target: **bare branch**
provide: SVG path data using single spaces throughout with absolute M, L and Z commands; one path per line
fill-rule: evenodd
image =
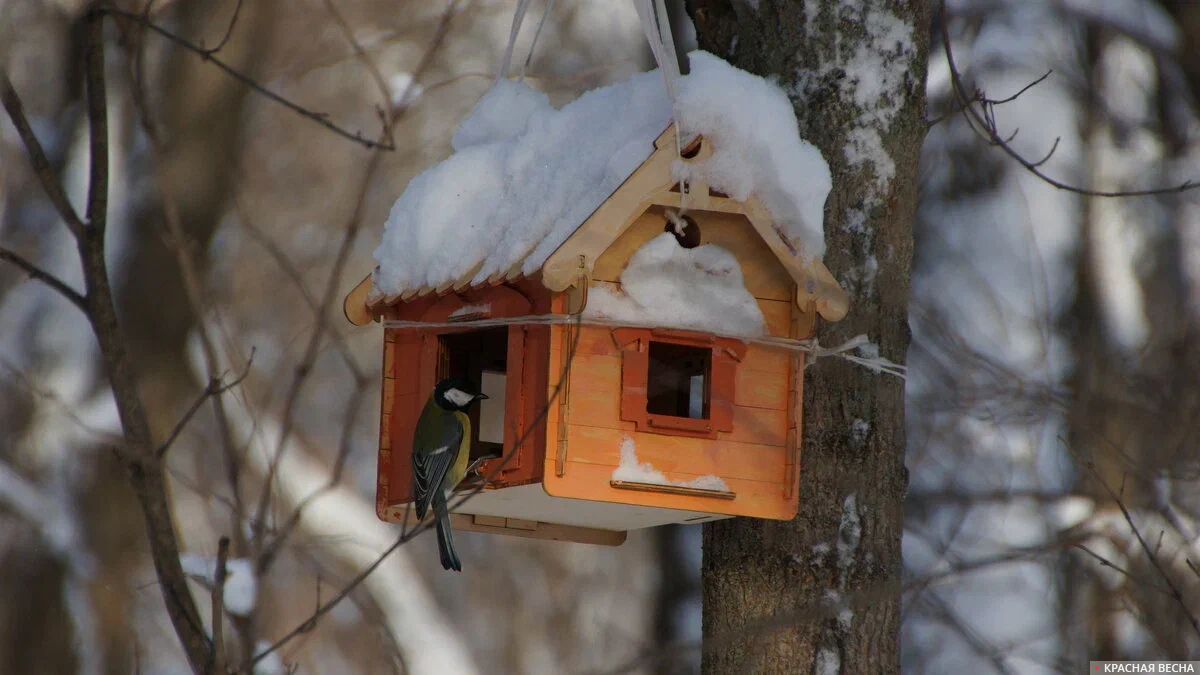
M 383 103 L 379 110 L 387 110 L 391 105 L 392 95 L 377 65 L 356 38 L 353 29 L 338 10 L 333 0 L 324 0 L 324 4 L 327 11 L 338 25 L 344 37 L 352 47 L 357 57 L 367 69 L 379 90 Z M 394 142 L 392 138 L 392 120 L 390 116 L 381 113 L 380 117 L 383 121 L 385 126 L 383 135 L 387 137 L 389 142 Z
M 314 297 L 299 270 L 277 242 L 250 220 L 241 203 L 235 198 L 238 215 L 242 226 L 254 241 L 258 243 L 270 256 L 293 284 L 310 311 L 317 317 L 321 311 L 319 301 Z M 348 369 L 358 381 L 366 377 L 355 359 L 343 335 L 336 331 L 331 331 L 331 338 Z
M 1113 499 L 1150 563 L 1168 587 L 1171 596 L 1180 609 L 1187 618 L 1192 629 L 1200 636 L 1200 622 L 1175 582 L 1159 562 L 1156 552 L 1151 549 L 1134 522 L 1128 509 L 1119 495 L 1110 487 L 1097 470 L 1093 462 L 1088 461 L 1084 464 L 1093 474 L 1097 481 Z
M 248 76 L 235 69 L 204 48 L 170 32 L 152 22 L 142 15 L 111 7 L 107 7 L 96 11 L 120 17 L 138 24 L 187 50 L 195 53 L 205 60 L 254 91 L 341 136 L 364 146 L 369 149 L 394 150 L 395 146 L 385 136 L 379 141 L 373 141 L 363 136 L 361 132 L 351 132 L 340 126 L 331 122 L 326 114 L 312 111 L 297 104 L 267 89 Z
M 1053 72 L 1053 70 L 1047 70 L 1044 74 L 1023 87 L 1011 96 L 1004 99 L 994 100 L 988 99 L 988 103 L 994 105 L 1005 104 L 1014 101 L 1030 89 L 1046 80 Z
M 359 231 L 367 194 L 383 155 L 377 152 L 372 154 L 360 186 L 353 212 L 348 222 L 319 305 L 314 313 L 316 322 L 286 395 L 276 450 L 268 463 L 264 486 L 251 521 L 259 554 L 269 548 L 265 543 L 266 520 L 278 468 L 287 447 L 287 442 L 293 431 L 295 407 L 315 363 L 325 334 L 329 327 L 329 307 L 333 306 L 338 294 L 341 275 Z M 458 14 L 459 0 L 454 0 L 444 12 L 431 43 L 413 73 L 413 80 L 418 79 L 431 64 L 434 56 L 443 44 L 453 19 Z M 390 129 L 406 109 L 402 107 L 391 110 L 385 129 Z M 259 571 L 264 571 L 260 560 L 258 564 Z
M 962 113 L 972 128 L 992 144 L 997 146 L 1031 173 L 1057 189 L 1087 196 L 1100 197 L 1120 197 L 1143 196 L 1176 193 L 1200 187 L 1200 183 L 1188 181 L 1173 187 L 1124 191 L 1100 191 L 1085 189 L 1062 182 L 1047 175 L 1039 168 L 1053 152 L 1053 148 L 1042 160 L 1035 162 L 1028 160 L 1009 145 L 1012 138 L 1004 139 L 999 134 L 992 111 L 993 105 L 985 101 L 981 103 L 985 112 L 981 113 L 972 105 L 977 97 L 968 94 L 955 62 L 949 33 L 946 3 L 942 2 L 940 10 L 942 15 L 939 22 L 943 47 L 948 63 L 952 88 L 958 100 L 962 105 Z
M 224 603 L 223 599 L 227 574 L 226 564 L 228 559 L 230 543 L 229 537 L 222 536 L 219 540 L 214 579 L 214 587 L 211 594 L 211 606 L 213 645 L 210 662 L 209 672 L 215 674 L 222 674 L 226 672 L 224 655 L 223 620 Z
M 243 0 L 237 0 L 232 17 L 227 27 L 225 35 L 215 47 L 211 49 L 204 50 L 203 54 L 207 57 L 211 57 L 221 50 L 228 42 L 231 37 L 238 20 L 243 4 Z
M 163 154 L 161 138 L 146 96 L 143 71 L 144 57 L 142 34 L 129 26 L 123 42 L 128 49 L 132 99 L 152 150 L 155 167 L 153 173 L 160 194 L 166 230 L 165 241 L 176 257 L 186 297 L 195 316 L 204 317 L 210 314 L 202 289 L 202 277 L 189 246 L 172 185 L 157 163 Z M 233 539 L 236 551 L 247 551 L 243 526 L 245 515 L 239 480 L 239 459 L 224 407 L 218 397 L 212 396 L 213 413 L 225 463 L 227 480 L 232 497 Z M 205 369 L 210 381 L 223 377 L 217 347 L 202 320 L 197 329 L 205 360 Z M 232 620 L 245 641 L 253 642 L 244 621 L 236 617 Z M 249 372 L 252 351 L 244 372 Z M 160 448 L 161 455 L 169 443 Z
M 888 598 L 956 578 L 972 571 L 1019 562 L 1035 561 L 1058 553 L 1060 548 L 1072 546 L 1075 541 L 1069 538 L 1051 545 L 1040 545 L 1018 548 L 991 556 L 957 563 L 903 583 L 891 580 L 844 594 L 842 606 L 825 602 L 818 596 L 810 596 L 785 610 L 748 621 L 737 630 L 728 630 L 705 636 L 703 641 L 684 641 L 658 646 L 653 650 L 639 655 L 629 662 L 611 669 L 591 671 L 591 675 L 620 675 L 641 671 L 687 652 L 726 649 L 737 641 L 756 636 L 768 637 L 787 627 L 837 618 L 841 607 L 857 610 Z
M 84 235 L 84 225 L 71 205 L 50 164 L 40 143 L 33 132 L 24 113 L 24 109 L 20 99 L 7 74 L 0 72 L 0 100 L 13 123 L 24 145 L 35 174 L 56 210 L 72 233 L 78 238 Z
M 92 141 L 90 151 L 101 156 L 92 156 L 88 206 L 90 225 L 77 239 L 87 293 L 88 317 L 92 325 L 123 429 L 126 451 L 122 457 L 146 523 L 150 552 L 168 614 L 190 665 L 195 672 L 202 672 L 210 656 L 210 645 L 180 562 L 177 536 L 161 460 L 155 452 L 148 416 L 140 397 L 140 391 L 127 344 L 117 316 L 104 253 L 104 225 L 107 196 L 99 186 L 107 186 L 108 155 L 104 84 L 103 14 L 93 11 L 88 14 L 83 31 L 86 81 L 85 92 Z
M 292 532 L 299 524 L 306 508 L 314 501 L 335 488 L 341 479 L 347 459 L 352 448 L 353 422 L 360 409 L 366 386 L 366 379 L 360 377 L 356 382 L 355 390 L 347 401 L 338 453 L 329 477 L 323 486 L 306 497 L 294 507 L 287 521 L 275 531 L 274 537 L 263 548 L 256 564 L 260 572 L 269 568 L 274 559 Z
M 220 378 L 212 378 L 202 393 L 193 403 L 185 414 L 175 426 L 165 441 L 157 448 L 156 453 L 161 459 L 171 446 L 199 409 L 209 398 L 216 397 L 241 384 L 249 374 L 255 354 L 253 347 L 250 356 L 241 374 L 235 380 L 223 385 Z
M 408 525 L 407 511 L 399 538 L 370 565 L 356 576 L 326 603 L 320 606 L 303 622 L 263 651 L 255 655 L 251 665 L 255 664 L 296 637 L 313 629 L 319 620 L 366 579 L 384 560 L 405 543 L 433 527 L 434 521 L 432 516 L 411 529 Z M 560 395 L 563 383 L 568 379 L 582 331 L 575 330 L 567 351 L 565 362 L 557 384 L 545 405 L 531 421 L 524 432 L 515 442 L 513 447 L 489 472 L 487 476 L 448 508 L 454 512 L 483 490 L 488 481 L 496 477 L 517 454 L 517 450 L 538 430 L 539 426 L 553 408 Z
M 1042 159 L 1032 163 L 1032 167 L 1039 167 L 1049 160 L 1055 152 L 1062 137 L 1056 137 L 1056 138 L 1050 149 Z
M 107 221 L 109 148 L 108 143 L 107 94 L 106 88 L 103 34 L 103 16 L 95 15 L 88 18 L 90 30 L 96 33 L 85 45 L 85 96 L 89 134 L 89 160 L 90 164 L 86 210 L 88 232 L 102 252 Z
M 982 90 L 976 89 L 973 95 L 968 99 L 964 100 L 960 97 L 951 110 L 926 123 L 928 129 L 948 119 L 963 112 L 971 103 L 978 103 L 985 106 L 985 115 L 992 106 L 1009 103 L 1014 101 L 1026 92 L 1047 79 L 1054 70 L 1047 70 L 1047 72 L 1035 79 L 1012 95 L 1003 99 L 988 99 Z
M 1090 549 L 1082 543 L 1076 543 L 1074 547 L 1088 554 L 1102 567 L 1108 568 L 1115 571 L 1136 583 L 1140 581 L 1131 573 Z M 1163 593 L 1168 591 L 1160 587 L 1155 588 Z
M 42 282 L 71 302 L 86 314 L 88 310 L 86 300 L 83 295 L 71 288 L 64 282 L 56 276 L 45 271 L 10 249 L 0 246 L 0 259 L 8 262 L 25 271 L 30 278 Z

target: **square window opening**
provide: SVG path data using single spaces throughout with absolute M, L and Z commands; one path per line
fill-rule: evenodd
M 710 419 L 711 372 L 712 350 L 707 348 L 651 341 L 649 345 L 649 361 L 647 377 L 647 412 L 651 414 L 696 419 Z
M 483 458 L 497 458 L 503 456 L 506 402 L 508 335 L 507 327 L 439 335 L 438 380 L 450 377 L 463 378 L 481 392 L 489 397 L 473 405 L 466 411 L 471 422 L 471 461 Z

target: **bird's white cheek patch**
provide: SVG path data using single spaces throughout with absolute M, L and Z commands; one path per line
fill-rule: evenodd
M 475 398 L 472 395 L 455 388 L 449 388 L 445 394 L 445 398 L 457 406 L 462 407 L 467 405 Z

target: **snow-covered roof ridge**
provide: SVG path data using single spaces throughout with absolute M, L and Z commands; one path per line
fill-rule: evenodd
M 546 261 L 655 151 L 654 143 L 671 121 L 672 109 L 657 71 L 588 92 L 556 111 L 545 96 L 523 83 L 502 81 L 481 99 L 453 137 L 454 155 L 414 178 L 393 206 L 375 257 L 379 264 L 373 276 L 374 296 L 412 296 L 418 289 L 441 290 L 536 273 Z M 701 172 L 709 186 L 741 202 L 756 195 L 790 250 L 812 260 L 823 255 L 823 204 L 831 185 L 829 169 L 814 146 L 800 139 L 792 105 L 782 90 L 762 78 L 737 69 L 717 57 L 700 51 L 690 54 L 691 72 L 680 79 L 675 112 L 682 133 L 689 138 L 699 135 L 711 141 L 712 155 L 686 169 Z

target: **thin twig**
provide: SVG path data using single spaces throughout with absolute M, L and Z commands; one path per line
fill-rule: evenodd
M 392 136 L 392 117 L 383 112 L 391 107 L 392 95 L 377 65 L 358 41 L 352 28 L 339 11 L 332 0 L 324 0 L 324 4 L 327 11 L 338 25 L 346 41 L 350 44 L 358 59 L 362 62 L 378 88 L 383 101 L 382 105 L 378 109 L 380 113 L 380 117 L 384 124 L 383 134 L 390 142 L 394 143 Z M 416 81 L 412 80 L 409 87 Z
M 954 60 L 949 31 L 946 4 L 943 0 L 940 10 L 942 15 L 939 21 L 943 47 L 948 63 L 952 88 L 962 107 L 961 111 L 970 126 L 992 144 L 997 146 L 1031 173 L 1055 188 L 1081 195 L 1097 197 L 1121 197 L 1144 196 L 1177 193 L 1200 187 L 1200 183 L 1188 181 L 1173 187 L 1123 191 L 1100 191 L 1086 189 L 1071 185 L 1048 176 L 1039 167 L 1048 160 L 1054 148 L 1042 160 L 1035 162 L 1028 160 L 1009 145 L 1011 138 L 1005 139 L 1000 136 L 994 119 L 993 104 L 983 102 L 984 113 L 980 113 L 972 104 L 976 97 L 968 94 Z
M 1133 574 L 1093 551 L 1082 543 L 1076 543 L 1075 547 L 1084 552 L 1094 559 L 1101 567 L 1105 567 L 1113 570 L 1124 576 L 1135 583 L 1141 583 Z M 1154 589 L 1166 593 L 1168 592 L 1159 586 Z
M 4 260 L 23 270 L 32 279 L 42 282 L 71 302 L 84 312 L 88 311 L 86 300 L 83 295 L 73 289 L 56 276 L 42 269 L 10 249 L 0 246 L 0 260 Z
M 306 283 L 303 276 L 277 242 L 249 219 L 241 202 L 235 197 L 234 199 L 239 220 L 241 225 L 254 241 L 258 243 L 267 252 L 293 284 L 310 311 L 317 317 L 321 311 L 319 301 L 313 296 Z M 330 337 L 347 367 L 357 380 L 367 377 L 355 359 L 342 333 L 332 330 Z
M 6 72 L 0 72 L 0 99 L 26 149 L 26 153 L 37 177 L 51 202 L 69 229 L 77 238 L 82 236 L 85 228 L 77 213 L 71 205 L 41 145 L 28 122 L 21 101 Z
M 754 636 L 764 637 L 769 636 L 784 628 L 800 624 L 837 618 L 840 607 L 811 596 L 780 612 L 748 621 L 740 627 L 705 636 L 702 641 L 683 640 L 663 645 L 636 656 L 629 662 L 611 669 L 590 671 L 590 675 L 619 675 L 642 671 L 684 653 L 725 649 L 735 642 Z M 1066 539 L 1053 546 L 1041 545 L 1013 549 L 996 555 L 969 561 L 960 561 L 948 569 L 942 569 L 903 583 L 896 580 L 887 580 L 871 586 L 844 594 L 842 607 L 857 609 L 918 589 L 945 582 L 969 572 L 1014 563 L 1036 560 L 1058 552 L 1057 548 L 1073 546 L 1074 540 Z
M 211 653 L 211 642 L 206 634 L 180 562 L 176 525 L 171 509 L 162 463 L 156 454 L 148 416 L 142 400 L 129 348 L 117 317 L 104 249 L 107 212 L 108 156 L 103 25 L 103 14 L 94 10 L 86 16 L 83 34 L 85 108 L 88 115 L 91 152 L 87 210 L 89 225 L 76 236 L 87 292 L 88 316 L 95 335 L 121 423 L 127 448 L 124 458 L 130 482 L 141 506 L 146 523 L 150 552 L 167 612 L 191 668 L 202 673 Z
M 211 606 L 213 645 L 210 663 L 210 672 L 214 674 L 225 674 L 225 667 L 223 628 L 223 615 L 224 605 L 223 598 L 227 576 L 226 564 L 228 559 L 230 543 L 230 537 L 222 536 L 219 540 L 213 589 L 211 595 Z
M 165 441 L 157 448 L 156 453 L 159 457 L 164 456 L 171 446 L 187 425 L 205 401 L 212 397 L 218 396 L 241 384 L 249 374 L 256 350 L 252 347 L 250 355 L 241 374 L 235 379 L 227 384 L 222 384 L 221 378 L 211 378 L 205 389 L 189 408 L 183 417 L 177 423 Z
M 408 527 L 408 510 L 412 504 L 406 505 L 406 515 L 401 534 L 396 541 L 369 566 L 357 575 L 332 598 L 304 621 L 269 647 L 256 655 L 250 665 L 255 664 L 296 637 L 313 629 L 319 620 L 366 579 L 383 561 L 402 545 L 433 527 L 433 519 L 429 518 L 412 528 Z M 555 388 L 538 414 L 533 418 L 524 432 L 515 442 L 512 450 L 493 466 L 482 482 L 450 506 L 450 511 L 456 511 L 464 504 L 482 491 L 485 484 L 501 472 L 533 434 L 539 432 L 542 423 L 556 403 L 569 376 L 582 331 L 576 330 L 567 351 L 564 365 Z
M 132 100 L 152 151 L 152 172 L 158 189 L 167 231 L 164 238 L 168 246 L 175 254 L 186 298 L 194 316 L 198 317 L 198 334 L 205 361 L 205 371 L 210 381 L 219 380 L 221 365 L 216 345 L 205 324 L 205 317 L 210 316 L 210 305 L 205 300 L 201 274 L 188 241 L 173 188 L 167 175 L 160 169 L 159 160 L 163 154 L 163 144 L 146 95 L 144 71 L 144 31 L 136 31 L 130 26 L 124 33 L 130 72 Z M 213 415 L 225 464 L 226 478 L 232 498 L 232 528 L 235 551 L 243 552 L 247 549 L 244 532 L 245 511 L 240 489 L 238 452 L 223 404 L 217 396 L 211 396 Z M 235 617 L 233 621 L 243 641 L 253 643 L 253 638 L 247 631 L 247 622 Z M 249 371 L 250 364 L 248 359 L 240 382 Z M 160 447 L 160 456 L 169 446 L 169 442 Z
M 260 570 L 266 570 L 270 566 L 292 532 L 300 524 L 303 514 L 310 504 L 334 488 L 340 483 L 349 454 L 352 448 L 353 422 L 361 408 L 361 401 L 365 394 L 367 384 L 365 377 L 357 380 L 354 392 L 348 399 L 344 415 L 341 440 L 339 444 L 339 450 L 329 477 L 323 485 L 308 495 L 295 506 L 286 521 L 274 531 L 274 537 L 262 548 L 257 565 Z
M 1085 465 L 1092 473 L 1097 481 L 1110 496 L 1120 511 L 1150 563 L 1167 586 L 1173 599 L 1187 618 L 1192 629 L 1200 637 L 1200 623 L 1188 603 L 1170 575 L 1162 567 L 1155 553 L 1142 536 L 1122 498 L 1112 489 L 1099 473 L 1093 462 L 1087 461 Z
M 275 478 L 295 423 L 294 410 L 318 356 L 325 333 L 329 328 L 329 313 L 326 308 L 332 307 L 339 290 L 341 275 L 359 231 L 367 194 L 382 158 L 381 154 L 377 152 L 372 154 L 360 186 L 355 205 L 337 253 L 320 303 L 314 317 L 316 322 L 286 395 L 279 436 L 275 451 L 268 463 L 263 489 L 251 522 L 255 535 L 255 544 L 260 554 L 269 548 L 264 542 L 267 513 L 269 509 Z M 454 0 L 445 11 L 431 42 L 413 74 L 414 82 L 428 69 L 441 46 L 458 11 L 459 1 Z M 387 127 L 391 128 L 406 108 L 392 109 Z M 255 565 L 261 574 L 264 570 L 259 559 Z M 270 548 L 278 548 L 278 544 L 271 544 Z
M 89 174 L 86 207 L 87 233 L 99 249 L 103 250 L 107 218 L 109 174 L 108 169 L 109 153 L 107 95 L 103 35 L 103 16 L 98 14 L 89 17 L 88 21 L 99 34 L 87 42 L 85 64 L 85 96 L 88 114 L 89 150 Z
M 204 56 L 210 58 L 222 49 L 227 43 L 231 37 L 238 20 L 243 4 L 243 0 L 238 0 L 232 16 L 227 28 L 225 34 L 218 44 L 213 49 L 207 49 L 202 52 Z M 144 11 L 143 16 L 148 15 Z
M 248 76 L 230 66 L 204 48 L 168 31 L 138 14 L 110 7 L 106 7 L 97 11 L 120 17 L 139 24 L 170 41 L 194 53 L 254 91 L 339 135 L 362 145 L 369 149 L 394 150 L 396 146 L 384 137 L 379 141 L 373 141 L 363 136 L 361 132 L 351 132 L 330 121 L 327 114 L 311 111 L 271 91 Z

